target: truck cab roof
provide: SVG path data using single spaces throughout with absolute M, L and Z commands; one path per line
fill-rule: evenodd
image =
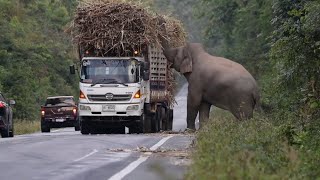
M 114 60 L 118 60 L 129 59 L 127 60 L 133 59 L 137 59 L 139 61 L 144 61 L 144 58 L 142 57 L 83 57 L 82 60 L 100 60 L 104 59 L 108 60 L 109 59 Z

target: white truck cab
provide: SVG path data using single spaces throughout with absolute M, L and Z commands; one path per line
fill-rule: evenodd
M 79 117 L 92 116 L 99 117 L 120 116 L 118 117 L 127 116 L 135 116 L 139 117 L 143 114 L 144 104 L 149 102 L 148 98 L 150 93 L 148 85 L 142 77 L 142 68 L 143 58 L 114 58 L 92 57 L 83 57 L 81 65 L 79 88 L 80 86 L 79 109 Z
M 149 59 L 145 57 L 81 57 L 79 69 L 78 67 L 80 78 L 79 87 L 80 91 L 78 109 L 81 133 L 87 134 L 99 131 L 109 131 L 119 133 L 124 133 L 124 126 L 129 127 L 129 131 L 132 133 L 158 132 L 162 129 L 164 130 L 172 128 L 172 109 L 170 109 L 169 104 L 165 102 L 166 88 L 166 77 L 167 65 L 164 63 L 150 62 L 150 60 L 158 61 L 160 59 L 156 56 L 162 55 L 162 60 L 164 61 L 162 52 L 155 49 L 154 51 L 148 50 L 155 53 L 149 55 Z M 75 74 L 75 68 L 73 64 L 70 68 L 71 74 Z

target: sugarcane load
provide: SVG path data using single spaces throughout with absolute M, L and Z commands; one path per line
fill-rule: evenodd
M 79 67 L 70 66 L 71 73 L 75 74 L 75 69 L 78 69 L 80 74 L 79 117 L 82 134 L 86 134 L 100 132 L 110 132 L 123 133 L 126 126 L 129 128 L 130 133 L 140 133 L 157 132 L 161 130 L 172 130 L 174 96 L 173 95 L 175 85 L 173 71 L 169 68 L 171 64 L 169 64 L 162 51 L 162 47 L 163 39 L 173 47 L 182 46 L 185 42 L 185 33 L 180 22 L 178 20 L 147 11 L 142 6 L 121 1 L 111 1 L 107 0 L 98 2 L 90 1 L 81 2 L 77 8 L 70 30 L 75 47 L 77 47 L 79 56 Z

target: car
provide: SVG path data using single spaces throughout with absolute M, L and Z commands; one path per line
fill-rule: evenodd
M 4 138 L 9 137 L 13 137 L 14 135 L 13 115 L 13 113 L 12 106 L 16 103 L 14 102 L 16 101 L 12 100 L 7 101 L 7 100 L 1 92 L 0 93 L 0 127 L 1 137 Z
M 50 132 L 51 127 L 52 128 L 73 127 L 74 127 L 76 131 L 80 131 L 80 127 L 78 117 L 78 112 L 77 105 L 75 101 L 73 96 L 52 96 L 47 98 L 44 106 L 41 107 L 41 132 L 45 133 L 46 132 Z

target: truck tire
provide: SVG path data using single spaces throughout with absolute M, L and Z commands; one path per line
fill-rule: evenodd
M 161 117 L 161 108 L 158 107 L 155 114 L 153 115 L 151 123 L 151 132 L 154 133 L 159 132 L 161 128 L 160 128 L 162 124 L 162 122 L 160 125 Z
M 81 133 L 81 134 L 86 135 L 88 135 L 90 132 L 90 128 L 88 123 L 83 121 L 81 121 L 80 129 Z
M 46 124 L 42 122 L 41 123 L 41 132 L 44 133 L 49 133 L 50 131 L 50 127 Z
M 161 107 L 160 116 L 160 128 L 162 129 L 159 129 L 164 131 L 168 130 L 168 120 L 167 115 L 168 111 L 163 107 Z
M 125 134 L 125 128 L 123 125 L 122 127 L 116 128 L 115 129 L 115 134 Z
M 173 109 L 168 109 L 167 112 L 166 116 L 167 114 L 167 130 L 172 131 L 173 125 Z
M 132 133 L 150 133 L 151 131 L 151 118 L 149 114 L 145 113 L 143 113 L 140 118 L 140 121 L 136 127 L 133 127 L 129 129 L 129 132 Z

